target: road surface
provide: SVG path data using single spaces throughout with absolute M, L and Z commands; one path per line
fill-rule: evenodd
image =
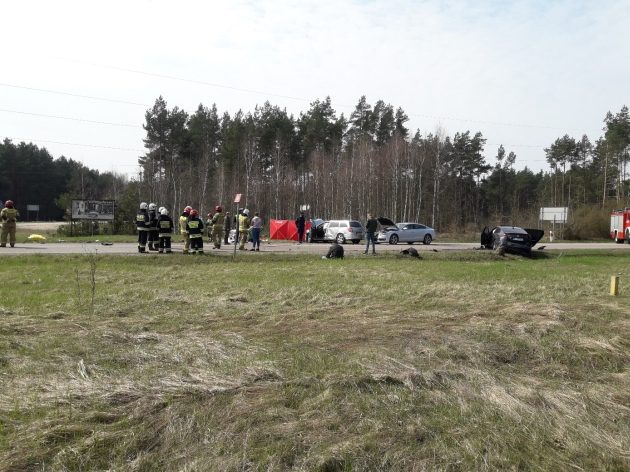
M 137 253 L 137 243 L 114 243 L 110 245 L 103 245 L 99 242 L 85 243 L 48 242 L 46 243 L 18 243 L 15 248 L 0 248 L 0 256 L 31 254 L 80 254 L 89 253 L 145 256 Z M 261 252 L 266 252 L 292 254 L 312 254 L 325 255 L 330 244 L 303 244 L 299 245 L 294 242 L 273 241 L 261 244 Z M 544 246 L 546 251 L 599 249 L 612 250 L 630 250 L 630 245 L 622 244 L 616 244 L 612 241 L 601 243 L 561 243 L 557 242 L 537 245 L 534 249 Z M 479 243 L 443 243 L 435 242 L 430 245 L 416 244 L 412 245 L 421 253 L 428 251 L 461 251 L 472 250 L 479 247 Z M 397 253 L 410 246 L 406 244 L 391 245 L 387 244 L 377 244 L 376 249 L 377 253 Z M 233 246 L 224 246 L 219 250 L 212 249 L 212 245 L 205 242 L 205 253 L 214 253 L 228 256 L 233 253 Z M 365 248 L 365 244 L 344 244 L 345 254 L 361 254 Z M 173 252 L 181 253 L 183 245 L 178 242 L 173 244 Z M 237 253 L 241 254 L 246 253 L 237 249 Z M 247 250 L 246 254 L 256 255 Z M 247 244 L 248 250 L 252 244 Z

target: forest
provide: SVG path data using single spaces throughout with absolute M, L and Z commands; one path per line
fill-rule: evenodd
M 267 102 L 251 111 L 231 114 L 200 104 L 193 115 L 159 97 L 145 115 L 144 155 L 139 158 L 141 173 L 131 179 L 112 173 L 93 170 L 65 156 L 53 158 L 44 147 L 4 140 L 0 145 L 0 201 L 11 197 L 22 212 L 28 203 L 40 203 L 39 219 L 66 219 L 71 198 L 116 200 L 119 228 L 130 227 L 139 201 L 155 202 L 177 212 L 186 205 L 191 205 L 204 214 L 218 205 L 230 206 L 235 193 L 243 193 L 241 206 L 260 212 L 265 219 L 293 218 L 301 205 L 309 205 L 311 216 L 323 218 L 346 217 L 364 220 L 368 211 L 397 220 L 420 221 L 443 232 L 475 231 L 486 224 L 536 224 L 540 206 L 569 206 L 574 214 L 586 209 L 599 209 L 601 214 L 628 204 L 629 187 L 626 173 L 630 147 L 630 116 L 626 106 L 603 117 L 602 135 L 594 139 L 585 136 L 560 136 L 544 150 L 549 170 L 534 172 L 526 167 L 516 170 L 518 155 L 501 145 L 496 156 L 484 155 L 485 137 L 479 131 L 463 130 L 448 136 L 441 128 L 426 136 L 408 129 L 405 111 L 379 100 L 372 105 L 362 96 L 350 116 L 338 115 L 332 106 L 330 97 L 312 102 L 309 109 L 296 117 Z

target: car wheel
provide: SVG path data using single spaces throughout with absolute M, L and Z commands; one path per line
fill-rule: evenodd
M 625 236 L 625 240 L 629 245 L 630 243 L 630 231 L 626 231 Z
M 423 244 L 427 245 L 431 244 L 432 240 L 432 236 L 430 234 L 426 234 L 423 240 Z
M 614 239 L 617 244 L 623 244 L 623 239 L 619 237 L 619 233 L 617 231 L 615 234 L 615 239 Z
M 344 236 L 342 235 L 344 234 L 338 234 L 336 237 L 336 242 L 339 244 L 344 244 L 345 242 L 346 241 Z
M 389 240 L 389 244 L 394 245 L 398 244 L 399 240 L 399 237 L 395 234 L 391 236 Z

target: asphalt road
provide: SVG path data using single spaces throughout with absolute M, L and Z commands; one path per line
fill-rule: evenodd
M 103 245 L 99 242 L 87 243 L 62 243 L 50 242 L 48 243 L 19 243 L 13 248 L 0 248 L 0 256 L 31 254 L 79 254 L 90 253 L 146 256 L 137 253 L 137 243 L 114 243 L 110 245 Z M 293 254 L 312 254 L 323 255 L 328 251 L 329 244 L 303 244 L 299 245 L 294 242 L 273 241 L 261 244 L 261 252 L 267 252 Z M 556 242 L 536 245 L 534 249 L 545 246 L 545 251 L 598 249 L 617 250 L 630 250 L 630 245 L 611 243 L 560 243 Z M 457 250 L 461 251 L 472 250 L 479 247 L 479 243 L 443 243 L 435 242 L 430 245 L 416 244 L 412 246 L 421 253 L 428 251 L 450 251 Z M 391 245 L 387 244 L 377 244 L 376 249 L 377 253 L 396 253 L 410 246 L 406 244 Z M 224 246 L 219 250 L 212 249 L 212 245 L 205 242 L 205 252 L 231 256 L 233 252 L 233 246 Z M 365 244 L 344 244 L 345 254 L 361 254 L 365 248 Z M 175 242 L 172 250 L 177 253 L 181 253 L 183 246 L 180 242 Z M 246 251 L 240 251 L 236 253 L 256 256 L 257 253 Z M 252 246 L 248 243 L 247 248 Z M 154 252 L 150 254 L 158 255 Z

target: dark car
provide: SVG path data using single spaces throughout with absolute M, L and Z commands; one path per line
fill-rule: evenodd
M 497 249 L 502 243 L 503 238 L 506 252 L 530 257 L 532 247 L 540 241 L 544 234 L 544 230 L 517 227 L 513 226 L 498 226 L 490 230 L 489 227 L 485 227 L 481 234 L 481 245 L 487 249 Z
M 318 219 L 312 219 L 310 228 L 306 234 L 306 238 L 307 242 L 311 243 L 320 242 L 324 242 L 326 234 L 326 226 L 328 222 L 326 220 Z

